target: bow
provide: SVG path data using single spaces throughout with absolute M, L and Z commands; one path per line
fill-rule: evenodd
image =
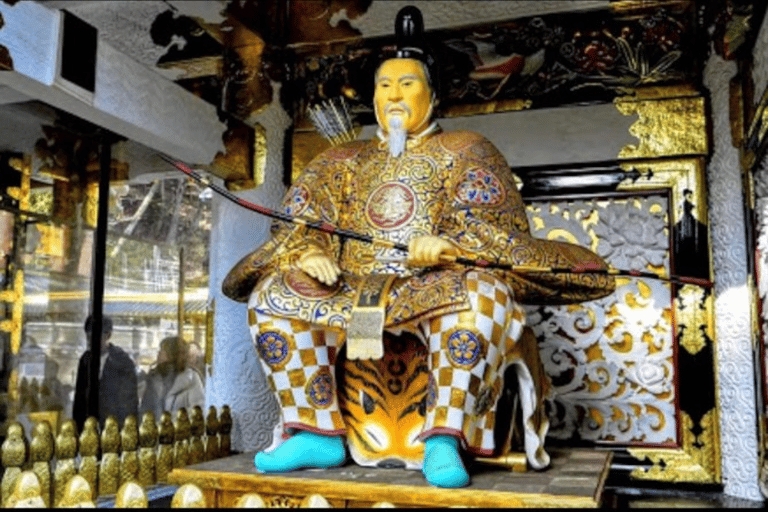
M 329 234 L 402 251 L 407 253 L 409 247 L 405 244 L 376 238 L 369 235 L 341 228 L 326 222 L 312 220 L 294 216 L 253 203 L 239 197 L 196 172 L 187 166 L 164 155 L 158 155 L 164 160 L 191 178 L 229 200 L 245 208 L 271 218 L 321 231 Z M 643 271 L 612 268 L 603 268 L 596 262 L 584 262 L 572 267 L 554 267 L 519 265 L 455 256 L 442 256 L 444 262 L 453 262 L 468 266 L 505 270 L 523 274 L 529 273 L 576 274 L 589 273 L 607 275 L 655 279 L 681 285 L 692 285 L 708 288 L 712 287 L 712 282 L 706 279 L 696 277 L 675 275 L 663 276 Z

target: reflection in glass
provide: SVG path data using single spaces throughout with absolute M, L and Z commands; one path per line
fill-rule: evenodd
M 210 192 L 173 174 L 148 181 L 115 181 L 111 182 L 105 276 L 104 315 L 114 322 L 109 342 L 133 361 L 139 410 L 148 410 L 140 404 L 150 385 L 151 375 L 158 372 L 161 341 L 170 337 L 181 338 L 174 378 L 159 404 L 163 409 L 204 404 L 204 395 L 208 286 L 208 243 L 211 223 Z M 8 289 L 11 263 L 16 257 L 23 272 L 23 334 L 20 352 L 11 359 L 7 333 L 0 333 L 4 346 L 2 368 L 5 413 L 2 419 L 15 418 L 30 425 L 44 414 L 60 425 L 62 419 L 72 417 L 79 360 L 89 347 L 83 325 L 89 315 L 94 229 L 85 218 L 85 198 L 74 193 L 73 183 L 39 176 L 32 181 L 28 208 L 38 216 L 26 216 L 0 207 L 0 276 L 3 289 Z M 75 206 L 62 214 L 54 212 L 63 190 Z M 18 254 L 13 253 L 14 225 L 19 225 L 23 235 Z M 9 317 L 9 305 L 0 308 L 0 322 Z M 80 192 L 85 195 L 90 187 L 82 186 Z

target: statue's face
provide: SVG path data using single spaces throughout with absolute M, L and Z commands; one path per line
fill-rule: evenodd
M 388 132 L 392 119 L 400 118 L 403 128 L 409 133 L 418 134 L 429 124 L 431 111 L 432 93 L 422 63 L 414 59 L 396 58 L 387 60 L 381 65 L 377 73 L 376 78 L 374 97 L 374 105 L 378 122 L 382 129 Z

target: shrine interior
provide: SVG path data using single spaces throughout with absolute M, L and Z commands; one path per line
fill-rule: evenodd
M 29 444 L 40 422 L 49 422 L 56 448 L 45 462 L 62 489 L 72 475 L 57 444 L 78 409 L 78 376 L 84 353 L 100 345 L 83 328 L 90 315 L 96 328 L 112 323 L 110 342 L 131 359 L 137 411 L 145 411 L 156 373 L 171 356 L 200 384 L 198 410 L 181 420 L 167 396 L 156 406 L 160 445 L 197 438 L 201 452 L 141 480 L 145 506 L 169 506 L 185 483 L 198 484 L 210 508 L 244 504 L 244 493 L 259 493 L 264 505 L 394 506 L 587 506 L 609 508 L 657 506 L 763 507 L 768 496 L 768 241 L 768 10 L 762 0 L 562 0 L 558 1 L 370 0 L 0 0 L 0 432 L 3 466 L 2 505 L 8 506 L 16 476 L 42 459 L 11 457 L 19 425 Z M 499 149 L 514 174 L 533 237 L 574 243 L 592 250 L 620 273 L 613 294 L 577 304 L 525 304 L 525 324 L 532 330 L 552 393 L 545 399 L 551 468 L 534 471 L 523 462 L 475 461 L 470 468 L 474 483 L 462 491 L 428 487 L 419 471 L 356 467 L 273 480 L 253 470 L 253 453 L 271 446 L 280 412 L 252 342 L 247 305 L 224 296 L 221 283 L 239 260 L 270 239 L 272 219 L 255 210 L 276 208 L 304 168 L 323 151 L 348 141 L 377 138 L 373 78 L 382 48 L 395 47 L 395 15 L 406 5 L 418 6 L 439 73 L 440 100 L 434 116 L 442 129 L 478 132 Z M 107 453 L 103 432 L 100 465 L 111 455 L 123 461 L 130 444 L 141 461 L 141 415 L 119 448 Z M 93 503 L 103 508 L 125 503 L 116 486 L 91 488 Z M 87 390 L 89 401 L 123 402 L 98 386 Z M 92 455 L 71 452 L 72 469 Z M 177 168 L 187 166 L 204 178 L 194 179 Z M 515 412 L 496 420 L 514 423 Z

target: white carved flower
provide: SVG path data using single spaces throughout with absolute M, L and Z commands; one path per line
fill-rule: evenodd
M 602 211 L 598 221 L 593 230 L 599 239 L 597 252 L 611 264 L 618 268 L 634 269 L 639 270 L 645 269 L 647 264 L 658 266 L 664 265 L 668 249 L 668 237 L 664 229 L 666 224 L 663 213 L 652 213 L 648 207 L 651 203 L 646 201 L 643 210 L 632 202 L 628 201 L 624 203 L 617 203 Z
M 657 395 L 670 390 L 671 383 L 667 376 L 671 374 L 665 368 L 667 361 L 659 361 L 657 362 L 642 362 L 627 369 L 627 379 L 637 384 L 652 394 Z

